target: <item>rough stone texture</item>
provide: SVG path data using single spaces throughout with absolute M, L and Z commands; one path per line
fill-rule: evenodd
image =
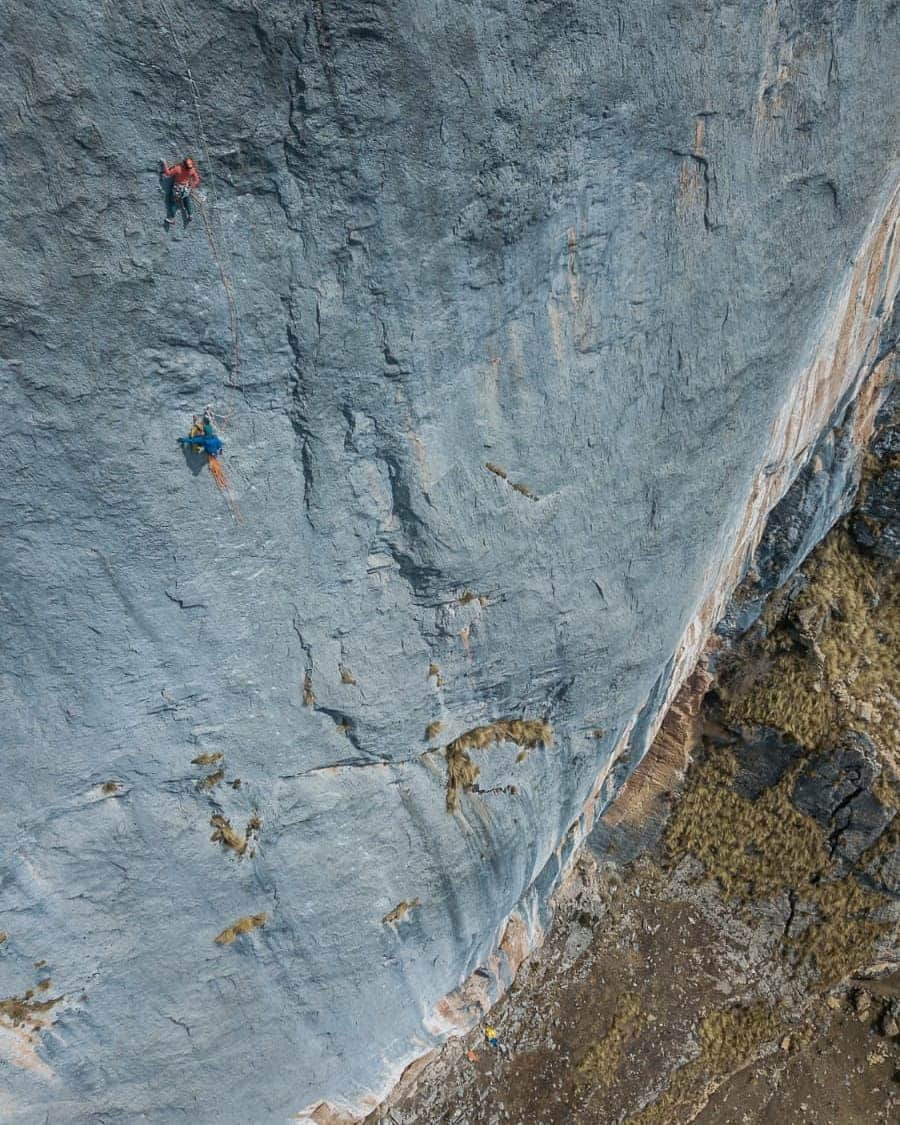
M 877 800 L 871 789 L 881 770 L 874 745 L 865 735 L 850 734 L 841 746 L 814 756 L 805 764 L 794 787 L 792 801 L 796 808 L 817 820 L 828 833 L 828 851 L 836 863 L 846 866 L 853 864 L 884 832 L 892 816 L 891 810 Z
M 3 10 L 0 332 L 2 751 L 0 997 L 24 995 L 44 961 L 57 1002 L 36 1027 L 0 1024 L 0 1112 L 15 1120 L 280 1121 L 323 1100 L 348 1111 L 371 1104 L 464 1013 L 438 1004 L 490 958 L 517 904 L 529 930 L 589 817 L 588 796 L 608 798 L 642 751 L 751 553 L 766 514 L 808 459 L 814 440 L 868 378 L 897 277 L 892 218 L 896 10 L 890 3 L 766 4 L 416 3 L 127 0 L 114 4 L 36 2 Z M 517 790 L 463 797 L 458 814 L 445 810 L 443 756 L 423 736 L 440 719 L 442 742 L 501 718 L 546 719 L 554 742 L 519 761 L 509 744 L 480 751 L 481 787 Z M 187 151 L 199 158 L 218 265 L 201 223 L 166 235 L 155 160 Z M 204 402 L 219 410 L 240 523 L 204 469 L 174 444 Z M 214 814 L 243 834 L 255 811 L 261 823 L 252 854 L 235 855 L 209 836 Z M 214 936 L 264 912 L 267 920 L 222 946 Z M 238 314 L 238 366 L 223 277 Z M 417 901 L 395 925 L 381 921 L 398 903 Z M 519 956 L 501 952 L 500 979 Z
M 895 561 L 900 559 L 900 389 L 895 382 L 876 418 L 876 435 L 872 444 L 870 469 L 861 500 L 850 526 L 852 534 L 861 547 L 885 558 Z M 895 305 L 895 319 L 899 310 Z

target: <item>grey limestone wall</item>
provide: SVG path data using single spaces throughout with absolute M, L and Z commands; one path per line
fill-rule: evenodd
M 628 722 L 645 706 L 710 580 L 706 565 L 747 502 L 773 420 L 894 173 L 897 7 L 884 2 L 667 3 L 302 0 L 38 0 L 5 6 L 0 21 L 0 462 L 0 932 L 0 997 L 22 997 L 45 978 L 51 1009 L 0 1020 L 0 1114 L 17 1121 L 280 1122 L 319 1100 L 362 1107 L 436 1040 L 426 1026 L 435 1004 L 489 957 L 502 923 L 546 867 Z M 441 746 L 467 730 L 504 718 L 545 719 L 554 741 L 519 760 L 507 743 L 475 753 L 482 789 L 446 810 Z M 201 166 L 212 244 L 201 219 L 167 233 L 156 161 L 191 151 Z M 203 464 L 175 444 L 206 402 L 218 411 L 239 522 Z M 214 815 L 242 834 L 255 813 L 261 826 L 243 856 L 209 838 Z M 266 924 L 222 946 L 212 939 L 237 919 L 265 912 Z M 381 921 L 401 901 L 419 901 L 401 922 Z M 239 365 L 224 277 L 234 297 Z

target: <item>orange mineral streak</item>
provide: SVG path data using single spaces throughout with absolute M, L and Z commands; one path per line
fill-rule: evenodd
M 604 822 L 611 827 L 626 825 L 637 826 L 645 822 L 659 798 L 674 787 L 687 770 L 691 750 L 696 741 L 701 705 L 712 680 L 712 676 L 702 659 L 677 695 L 667 714 L 647 754 L 622 787 L 611 805 L 603 813 Z
M 900 181 L 894 168 L 889 187 L 853 261 L 820 322 L 817 334 L 808 350 L 808 360 L 793 383 L 790 394 L 773 421 L 766 450 L 758 466 L 739 520 L 726 530 L 709 561 L 697 610 L 684 632 L 675 654 L 675 666 L 669 690 L 650 735 L 655 738 L 666 714 L 698 662 L 710 637 L 762 536 L 769 513 L 788 490 L 841 400 L 857 400 L 859 417 L 854 419 L 854 438 L 865 439 L 878 401 L 871 384 L 880 385 L 884 379 L 883 365 L 875 366 L 878 345 L 900 283 L 900 240 L 896 232 L 900 217 Z
M 231 489 L 230 483 L 218 458 L 209 457 L 208 462 L 209 469 L 217 486 L 225 495 L 234 516 L 238 522 L 242 522 L 242 517 Z

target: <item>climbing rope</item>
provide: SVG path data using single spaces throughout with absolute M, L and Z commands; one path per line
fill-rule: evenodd
M 207 459 L 210 472 L 218 488 L 225 496 L 236 522 L 243 523 L 242 517 L 228 479 L 218 458 L 210 455 Z
M 193 76 L 186 53 L 176 32 L 173 18 L 166 0 L 158 0 L 168 24 L 169 32 L 183 63 L 185 76 L 191 95 L 201 144 L 208 173 L 212 205 L 220 241 L 224 244 L 225 239 L 216 187 L 216 178 L 213 172 L 201 107 L 199 91 Z M 231 279 L 223 264 L 204 202 L 201 197 L 196 197 L 212 253 L 216 262 L 229 310 L 229 322 L 232 339 L 230 370 L 231 383 L 225 384 L 244 392 L 240 377 L 239 320 L 237 304 Z
M 216 262 L 222 284 L 228 303 L 230 328 L 232 337 L 231 372 L 231 381 L 228 385 L 238 388 L 243 394 L 243 385 L 239 381 L 239 362 L 240 364 L 237 308 L 231 280 L 225 270 L 215 242 L 206 207 L 201 197 L 195 197 L 199 210 L 201 214 L 213 257 Z

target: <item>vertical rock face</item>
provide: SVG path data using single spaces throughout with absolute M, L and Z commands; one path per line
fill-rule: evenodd
M 38 3 L 3 15 L 0 330 L 2 389 L 2 840 L 0 1007 L 1 1112 L 15 1119 L 279 1121 L 323 1101 L 349 1113 L 367 1107 L 465 1011 L 447 998 L 479 967 L 503 984 L 538 926 L 540 905 L 592 813 L 645 746 L 746 566 L 766 518 L 829 427 L 880 373 L 878 346 L 896 288 L 896 169 L 891 163 L 897 11 L 888 3 L 719 5 L 560 3 L 292 3 L 204 0 Z M 165 233 L 156 161 L 188 151 L 199 161 L 207 203 L 192 225 Z M 207 401 L 219 414 L 238 520 L 199 459 L 174 444 Z

